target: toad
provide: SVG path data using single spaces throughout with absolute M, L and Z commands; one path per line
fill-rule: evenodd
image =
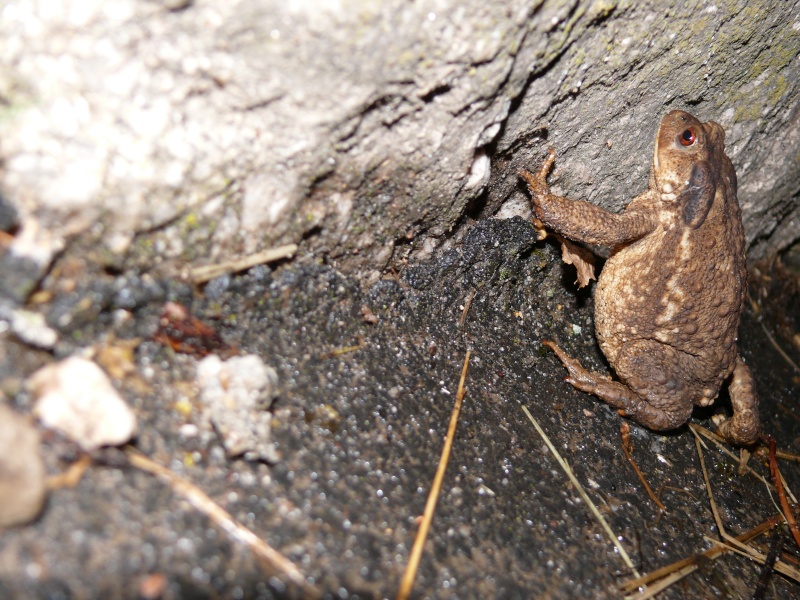
M 744 233 L 737 197 L 737 179 L 732 163 L 724 151 L 724 130 L 712 120 L 704 124 L 687 112 L 675 110 L 664 116 L 657 131 L 649 188 L 617 215 L 590 203 L 552 195 L 545 180 L 556 156 L 552 149 L 538 173 L 521 172 L 531 192 L 537 224 L 577 242 L 612 248 L 598 281 L 595 296 L 595 323 L 598 342 L 619 380 L 585 369 L 551 340 L 543 343 L 554 351 L 569 373 L 566 380 L 578 389 L 595 395 L 639 423 L 654 430 L 671 430 L 687 422 L 694 406 L 708 406 L 716 399 L 723 383 L 727 381 L 734 415 L 719 425 L 719 433 L 734 445 L 749 445 L 759 438 L 758 402 L 751 373 L 737 350 L 737 332 L 744 301 L 747 276 Z

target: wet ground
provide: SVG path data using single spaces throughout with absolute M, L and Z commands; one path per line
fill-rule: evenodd
M 704 536 L 717 537 L 692 433 L 685 427 L 663 436 L 631 424 L 635 459 L 668 510 L 661 515 L 626 460 L 620 446 L 620 418 L 614 411 L 563 382 L 564 368 L 540 343 L 554 338 L 592 370 L 608 369 L 594 339 L 591 290 L 575 291 L 573 268 L 562 265 L 557 246 L 535 240 L 533 229 L 520 219 L 478 222 L 452 249 L 365 288 L 328 265 L 288 263 L 210 282 L 202 291 L 133 272 L 102 271 L 65 257 L 46 280 L 36 308 L 61 335 L 52 352 L 36 351 L 3 332 L 0 388 L 15 410 L 30 413 L 32 400 L 22 382 L 37 366 L 89 346 L 116 346 L 133 339 L 132 369 L 114 381 L 140 418 L 136 448 L 198 486 L 248 528 L 295 563 L 315 587 L 331 598 L 395 596 L 438 462 L 467 348 L 473 352 L 466 379 L 467 392 L 443 489 L 414 588 L 414 598 L 619 598 L 618 586 L 632 575 L 523 413 L 526 405 L 573 469 L 642 573 L 710 548 Z M 0 596 L 12 598 L 141 598 L 155 575 L 163 575 L 162 598 L 301 598 L 303 593 L 268 573 L 246 548 L 231 539 L 161 481 L 130 466 L 116 453 L 104 450 L 74 488 L 56 489 L 37 522 L 0 535 Z M 201 419 L 196 381 L 196 357 L 154 340 L 166 301 L 184 304 L 195 317 L 213 326 L 222 339 L 209 342 L 216 354 L 256 353 L 279 374 L 271 433 L 280 459 L 272 464 L 227 457 L 214 430 Z M 763 333 L 778 316 L 748 307 L 740 334 L 742 353 L 754 372 L 761 397 L 764 426 L 786 451 L 800 451 L 800 379 Z M 712 446 L 705 455 L 716 500 L 729 533 L 743 533 L 777 512 L 764 486 Z M 743 558 L 727 555 L 672 586 L 660 598 L 751 597 L 761 569 Z M 62 472 L 81 453 L 61 436 L 45 432 L 43 450 L 50 473 Z M 765 598 L 800 596 L 800 587 L 775 574 Z M 782 468 L 791 489 L 800 491 L 800 465 L 783 461 Z M 711 410 L 695 411 L 694 421 L 711 428 Z M 767 476 L 763 458 L 755 456 L 750 465 Z M 791 354 L 791 346 L 779 334 L 776 341 Z

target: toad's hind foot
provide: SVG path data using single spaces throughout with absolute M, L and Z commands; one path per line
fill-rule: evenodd
M 570 357 L 554 342 L 547 340 L 542 343 L 553 350 L 569 373 L 566 381 L 581 391 L 593 394 L 613 407 L 624 411 L 625 415 L 645 426 L 655 430 L 667 430 L 678 426 L 688 420 L 688 415 L 681 412 L 667 411 L 647 403 L 645 399 L 625 384 L 614 380 L 604 375 L 584 369 L 579 361 Z
M 749 445 L 757 441 L 760 434 L 760 423 L 758 413 L 758 399 L 755 393 L 752 374 L 741 358 L 738 356 L 729 386 L 729 393 L 734 413 L 732 417 L 719 424 L 719 434 L 735 445 Z
M 585 392 L 600 395 L 597 391 L 598 386 L 605 384 L 613 384 L 615 383 L 608 377 L 598 373 L 589 371 L 582 367 L 579 361 L 570 357 L 554 342 L 549 340 L 546 340 L 541 343 L 548 348 L 552 349 L 569 373 L 566 381 L 578 389 Z

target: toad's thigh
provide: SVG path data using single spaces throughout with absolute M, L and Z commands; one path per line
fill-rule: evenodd
M 638 340 L 624 345 L 618 354 L 616 364 L 613 365 L 618 376 L 633 390 L 653 406 L 671 412 L 687 412 L 687 418 L 692 409 L 692 397 L 695 385 L 691 366 L 690 357 L 672 347 L 653 340 Z

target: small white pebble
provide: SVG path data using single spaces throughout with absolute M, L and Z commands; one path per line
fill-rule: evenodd
M 37 400 L 34 411 L 45 428 L 60 430 L 88 452 L 107 445 L 113 446 L 123 444 L 130 440 L 136 430 L 136 417 L 112 384 L 105 372 L 93 362 L 81 357 L 74 356 L 43 367 L 30 378 L 29 384 Z

